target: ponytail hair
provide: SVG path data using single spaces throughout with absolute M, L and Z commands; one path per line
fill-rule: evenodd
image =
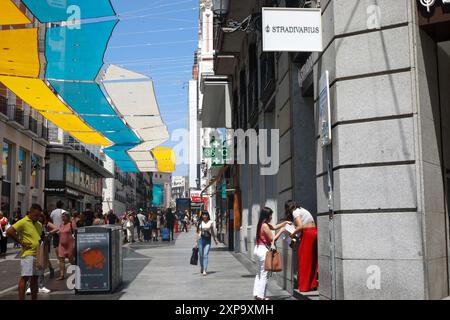
M 300 207 L 296 202 L 292 200 L 288 200 L 285 204 L 285 218 L 288 222 L 289 221 L 293 222 L 293 212 Z

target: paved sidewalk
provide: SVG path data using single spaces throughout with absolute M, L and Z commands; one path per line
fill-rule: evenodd
M 191 232 L 178 234 L 175 242 L 142 243 L 138 242 L 123 247 L 124 264 L 124 282 L 121 290 L 113 294 L 99 295 L 77 295 L 65 288 L 65 281 L 48 280 L 45 285 L 54 292 L 50 294 L 40 294 L 38 299 L 45 300 L 132 300 L 215 300 L 249 300 L 253 298 L 252 293 L 254 278 L 254 271 L 248 261 L 242 263 L 222 245 L 212 247 L 209 257 L 209 275 L 205 277 L 201 275 L 199 266 L 191 266 L 189 262 L 196 233 Z M 17 299 L 17 288 L 1 294 L 5 287 L 17 286 L 17 279 L 19 270 L 19 260 L 11 258 L 7 261 L 0 263 L 0 273 L 3 279 L 8 279 L 8 284 L 4 284 L 0 290 L 0 300 L 7 299 Z M 295 299 L 287 292 L 282 290 L 272 281 L 269 287 L 268 295 L 274 299 Z
M 189 265 L 192 248 L 194 244 L 195 233 L 191 231 L 187 233 L 180 233 L 175 246 L 166 247 L 155 249 L 142 247 L 142 249 L 134 248 L 136 254 L 152 259 L 140 272 L 132 283 L 124 289 L 121 299 L 132 299 L 209 300 L 246 300 L 253 299 L 252 293 L 254 278 L 254 272 L 250 273 L 223 245 L 216 246 L 213 244 L 209 256 L 209 274 L 205 277 L 200 274 L 200 267 Z M 282 290 L 272 284 L 268 295 L 281 299 L 287 299 L 291 297 L 288 292 Z

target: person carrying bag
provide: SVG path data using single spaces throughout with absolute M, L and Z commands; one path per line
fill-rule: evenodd
M 254 256 L 256 263 L 256 275 L 254 284 L 253 295 L 256 300 L 268 300 L 266 293 L 269 276 L 274 272 L 278 272 L 282 271 L 282 263 L 281 254 L 276 249 L 272 249 L 273 245 L 283 232 L 283 229 L 274 237 L 271 230 L 279 230 L 288 224 L 292 223 L 287 221 L 273 226 L 270 223 L 272 219 L 273 211 L 272 209 L 266 207 L 261 210 L 257 227 L 256 242 L 254 250 Z

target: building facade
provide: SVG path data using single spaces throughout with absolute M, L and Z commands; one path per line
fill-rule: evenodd
M 172 173 L 162 172 L 151 172 L 152 176 L 154 195 L 154 202 L 155 200 L 155 191 L 159 192 L 160 196 L 161 202 L 157 204 L 153 203 L 153 206 L 164 208 L 164 209 L 171 208 L 173 204 L 172 201 Z
M 58 201 L 62 201 L 65 209 L 74 210 L 81 212 L 85 210 L 88 203 L 94 211 L 102 210 L 103 194 L 103 180 L 113 176 L 104 166 L 104 162 L 101 158 L 100 147 L 96 146 L 89 146 L 81 143 L 67 133 L 50 123 L 49 126 L 49 141 L 46 154 L 47 162 L 47 166 L 45 182 L 45 205 L 48 210 L 54 210 Z
M 0 83 L 0 139 L 2 146 L 1 159 L 2 163 L 0 176 L 1 176 L 0 192 L 1 194 L 1 210 L 6 217 L 11 217 L 14 212 L 19 212 L 24 216 L 32 203 L 37 203 L 43 206 L 44 202 L 45 167 L 46 163 L 45 158 L 45 152 L 48 139 L 47 121 L 39 114 Z
M 117 167 L 112 159 L 105 155 L 105 167 L 109 172 L 113 173 L 113 176 L 105 179 L 103 191 L 103 212 L 106 213 L 111 210 L 119 216 L 131 210 L 136 212 L 138 210 L 142 208 L 144 211 L 148 211 L 152 205 L 152 173 L 132 172 L 123 172 Z
M 234 250 L 252 258 L 258 215 L 262 206 L 268 206 L 275 210 L 275 221 L 284 218 L 284 201 L 294 199 L 314 214 L 318 226 L 319 280 L 319 294 L 322 299 L 440 299 L 449 296 L 449 191 L 450 132 L 448 128 L 449 101 L 450 29 L 450 4 L 438 0 L 427 9 L 422 2 L 413 0 L 385 1 L 355 0 L 325 1 L 246 1 L 230 0 L 226 16 L 215 15 L 214 44 L 214 76 L 228 87 L 229 104 L 214 100 L 203 103 L 203 114 L 225 114 L 222 128 L 227 127 L 227 114 L 231 113 L 232 129 L 277 129 L 279 133 L 279 169 L 276 175 L 260 175 L 261 164 L 246 164 L 225 166 L 216 179 L 216 186 L 225 178 L 228 189 L 236 190 L 226 206 L 234 220 Z M 257 25 L 262 6 L 299 7 L 322 7 L 323 51 L 319 53 L 262 52 L 262 27 Z M 325 71 L 329 71 L 332 121 L 332 144 L 324 149 L 320 144 L 318 107 L 319 81 Z M 284 271 L 276 277 L 280 285 L 292 292 L 296 289 L 297 265 L 296 253 L 283 244 Z M 243 31 L 230 32 L 223 23 L 229 21 L 241 22 L 251 15 L 255 24 Z M 203 95 L 214 92 L 203 79 Z M 330 203 L 329 180 L 333 191 Z
M 171 189 L 172 206 L 174 207 L 176 199 L 183 198 L 189 198 L 189 181 L 188 177 L 182 176 L 173 176 L 172 179 Z

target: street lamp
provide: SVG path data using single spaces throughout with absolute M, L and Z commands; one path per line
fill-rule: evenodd
M 229 11 L 229 0 L 213 0 L 213 11 L 215 16 L 221 21 L 226 17 Z

